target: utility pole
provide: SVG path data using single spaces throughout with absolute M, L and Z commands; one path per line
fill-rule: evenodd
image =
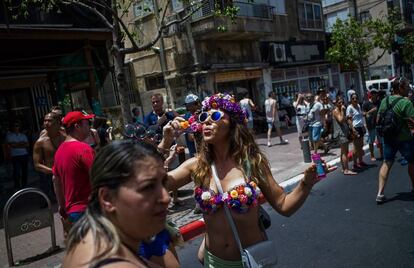
M 358 66 L 359 70 L 358 74 L 359 86 L 359 94 L 357 95 L 364 96 L 365 96 L 364 91 L 365 87 L 365 74 L 363 64 L 362 62 L 359 62 Z M 353 0 L 354 16 L 354 17 L 357 22 L 361 22 L 361 21 L 358 15 L 358 11 L 357 0 Z
M 165 88 L 166 88 L 166 98 L 167 108 L 173 108 L 171 104 L 171 90 L 168 79 L 166 77 L 167 67 L 165 53 L 165 49 L 163 36 L 163 32 L 161 30 L 161 35 L 159 41 L 159 50 L 155 49 L 154 50 L 154 51 L 159 53 L 159 57 L 161 70 L 163 76 Z M 160 21 L 160 14 L 158 5 L 157 0 L 153 0 L 153 5 L 156 21 L 157 27 L 160 28 L 164 22 Z
M 358 17 L 358 11 L 357 0 L 353 0 L 354 15 L 355 19 L 358 21 L 360 21 Z

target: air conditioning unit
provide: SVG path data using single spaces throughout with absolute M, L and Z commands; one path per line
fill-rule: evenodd
M 271 43 L 270 46 L 271 57 L 271 61 L 276 63 L 279 62 L 286 62 L 286 53 L 285 44 L 275 43 Z

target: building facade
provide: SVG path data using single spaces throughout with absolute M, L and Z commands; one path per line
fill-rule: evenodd
M 191 92 L 203 97 L 218 91 L 231 93 L 239 97 L 247 91 L 256 103 L 262 104 L 269 91 L 273 90 L 278 94 L 286 92 L 292 96 L 299 91 L 315 90 L 318 86 L 336 83 L 334 78 L 338 71 L 337 66 L 332 66 L 325 61 L 325 43 L 324 26 L 320 1 L 287 1 L 283 0 L 225 1 L 203 0 L 199 8 L 184 6 L 181 1 L 172 1 L 167 10 L 166 22 L 181 19 L 190 14 L 190 19 L 175 25 L 163 32 L 164 36 L 152 49 L 127 56 L 126 61 L 133 65 L 145 113 L 151 111 L 149 96 L 156 92 L 163 92 L 173 108 L 183 105 L 185 95 Z M 148 42 L 155 36 L 159 23 L 156 19 L 154 5 L 162 6 L 163 1 L 144 0 L 136 2 L 125 20 L 131 29 L 135 28 L 142 44 Z M 238 7 L 238 12 L 234 19 L 218 15 L 215 9 L 215 2 L 221 10 L 229 5 Z
M 325 27 L 328 34 L 336 20 L 346 20 L 350 16 L 356 16 L 360 21 L 369 18 L 386 18 L 389 14 L 389 10 L 393 8 L 397 9 L 402 15 L 402 19 L 404 23 L 403 28 L 396 38 L 396 42 L 401 42 L 401 41 L 406 33 L 413 31 L 414 11 L 414 0 L 406 0 L 402 1 L 398 0 L 383 1 L 369 0 L 356 0 L 352 1 L 342 0 L 322 0 L 324 16 L 326 22 Z M 397 53 L 392 53 L 386 52 L 378 61 L 367 69 L 366 78 L 368 80 L 388 78 L 398 75 L 404 75 L 412 78 L 413 76 L 412 72 L 409 67 L 402 64 L 401 59 Z M 375 49 L 370 57 L 369 61 L 374 62 L 378 57 L 382 55 L 383 51 Z

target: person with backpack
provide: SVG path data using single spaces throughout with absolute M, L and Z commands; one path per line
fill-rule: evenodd
M 394 79 L 392 86 L 394 95 L 384 98 L 381 103 L 377 117 L 377 126 L 378 134 L 383 137 L 383 145 L 384 161 L 380 169 L 378 181 L 379 181 L 378 190 L 376 201 L 378 205 L 383 203 L 387 200 L 384 194 L 384 190 L 397 150 L 408 161 L 408 173 L 411 180 L 412 186 L 411 194 L 414 194 L 414 138 L 412 131 L 414 128 L 414 107 L 411 101 L 406 98 L 408 96 L 409 88 L 409 81 L 403 77 Z

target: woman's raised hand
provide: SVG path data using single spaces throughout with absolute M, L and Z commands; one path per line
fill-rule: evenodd
M 163 128 L 163 136 L 165 137 L 174 138 L 172 137 L 177 137 L 183 133 L 185 129 L 184 130 L 181 124 L 181 123 L 186 121 L 184 118 L 180 117 L 175 117 L 175 118 L 167 123 Z
M 318 178 L 316 170 L 316 164 L 313 164 L 305 170 L 304 174 L 304 178 L 302 179 L 305 185 L 312 187 L 313 185 L 321 180 L 322 179 Z M 322 160 L 326 175 L 327 174 L 331 172 L 332 172 L 338 168 L 337 166 L 330 166 L 323 160 Z
M 304 174 L 303 183 L 311 188 L 313 185 L 319 181 L 316 170 L 316 166 L 317 165 L 313 164 L 305 170 Z

